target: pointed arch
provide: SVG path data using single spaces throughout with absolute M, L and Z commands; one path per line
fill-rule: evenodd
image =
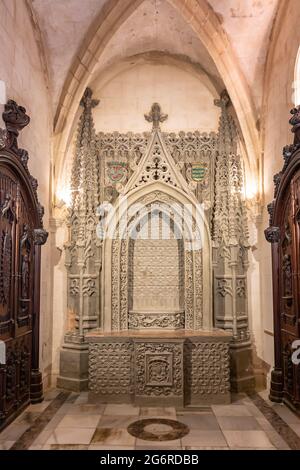
M 189 330 L 205 328 L 211 328 L 213 323 L 212 312 L 212 268 L 210 232 L 204 212 L 193 196 L 186 193 L 181 189 L 159 181 L 155 181 L 131 190 L 126 196 L 118 199 L 115 206 L 109 215 L 103 240 L 103 251 L 102 282 L 101 327 L 106 331 L 117 330 L 115 331 L 126 330 L 128 326 L 128 276 L 123 275 L 128 268 L 129 236 L 132 229 L 151 208 L 152 204 L 159 204 L 159 210 L 173 215 L 179 221 L 183 231 L 185 278 L 186 278 L 184 314 L 185 318 L 185 328 Z M 189 282 L 192 277 L 193 282 Z
M 248 86 L 233 51 L 229 40 L 216 14 L 209 4 L 207 0 L 167 0 L 183 17 L 196 33 L 214 61 L 228 91 L 237 115 L 246 145 L 250 169 L 253 176 L 258 178 L 258 170 L 261 153 L 258 131 L 256 125 L 257 117 Z M 145 0 L 110 0 L 96 19 L 76 57 L 65 82 L 56 114 L 54 125 L 55 136 L 54 141 L 55 165 L 56 181 L 61 170 L 68 142 L 69 136 L 79 103 L 84 91 L 90 80 L 97 64 L 106 45 L 118 29 Z

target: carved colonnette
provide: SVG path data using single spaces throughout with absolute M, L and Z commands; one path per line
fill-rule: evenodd
M 72 204 L 66 221 L 69 233 L 68 239 L 65 245 L 66 254 L 65 263 L 68 273 L 68 305 L 69 315 L 75 323 L 75 330 L 66 333 L 60 359 L 60 374 L 58 378 L 58 386 L 65 388 L 79 391 L 87 388 L 88 380 L 88 348 L 84 338 L 85 333 L 99 325 L 100 295 L 101 241 L 97 236 L 96 229 L 99 219 L 97 212 L 99 204 L 99 175 L 97 165 L 96 140 L 92 116 L 92 110 L 99 102 L 93 99 L 91 90 L 87 88 L 80 103 L 83 110 L 79 123 L 74 161 L 71 178 Z
M 168 405 L 179 406 L 188 405 L 225 404 L 230 402 L 230 374 L 229 351 L 230 334 L 220 331 L 189 334 L 182 331 L 160 335 L 157 331 L 143 335 L 143 332 L 113 333 L 107 335 L 96 330 L 86 335 L 90 347 L 89 362 L 89 387 L 91 396 L 101 402 L 109 401 L 116 402 L 131 402 L 143 405 Z
M 219 100 L 214 103 L 221 108 L 221 113 L 218 137 L 218 150 L 215 169 L 215 195 L 212 220 L 213 265 L 214 285 L 214 306 L 215 326 L 232 332 L 233 338 L 231 345 L 231 360 L 232 372 L 231 381 L 232 389 L 236 391 L 251 391 L 254 387 L 254 377 L 252 363 L 252 348 L 249 330 L 247 296 L 247 287 L 248 251 L 249 246 L 246 207 L 241 195 L 243 184 L 243 175 L 240 157 L 237 152 L 237 131 L 232 117 L 228 109 L 230 101 L 227 93 L 223 92 Z
M 30 173 L 27 165 L 29 156 L 27 151 L 18 147 L 18 136 L 20 131 L 29 124 L 30 120 L 25 108 L 10 99 L 4 107 L 3 120 L 7 129 L 0 129 L 0 332 L 1 348 L 4 353 L 0 365 L 0 429 L 10 422 L 29 402 L 36 403 L 43 400 L 42 376 L 39 370 L 39 315 L 40 283 L 40 254 L 41 246 L 46 242 L 48 234 L 43 227 L 43 218 L 44 210 L 38 200 L 37 191 L 38 185 L 37 181 Z

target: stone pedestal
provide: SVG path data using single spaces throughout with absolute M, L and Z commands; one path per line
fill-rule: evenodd
M 133 403 L 146 406 L 199 406 L 215 404 L 226 404 L 230 402 L 230 371 L 229 350 L 230 334 L 220 330 L 190 332 L 182 330 L 172 332 L 144 331 L 133 331 L 114 333 L 104 333 L 96 330 L 86 335 L 86 340 L 89 344 L 89 388 L 91 396 L 101 402 Z
M 40 371 L 38 370 L 32 370 L 31 372 L 30 385 L 30 402 L 33 404 L 39 403 L 43 401 L 44 397 L 43 396 L 43 386 L 42 375 Z
M 71 391 L 78 392 L 83 391 L 88 389 L 88 344 L 84 341 L 83 337 L 72 333 L 67 333 L 64 340 L 65 340 L 60 353 L 60 374 L 57 379 L 57 387 L 66 389 Z
M 274 369 L 271 374 L 271 381 L 270 392 L 269 396 L 270 400 L 277 403 L 281 403 L 283 399 L 283 376 L 282 371 L 283 370 L 274 368 Z
M 231 377 L 231 388 L 232 392 L 238 393 L 243 392 L 250 393 L 254 391 L 255 387 L 255 380 L 253 368 L 252 354 L 252 350 L 251 343 L 247 342 L 248 343 L 230 343 L 230 355 Z

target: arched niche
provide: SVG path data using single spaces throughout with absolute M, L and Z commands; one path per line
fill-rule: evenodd
M 101 326 L 104 331 L 125 331 L 129 329 L 142 329 L 149 328 L 198 330 L 212 328 L 212 315 L 211 246 L 208 226 L 202 209 L 193 196 L 185 193 L 182 189 L 159 182 L 151 182 L 130 191 L 125 195 L 119 197 L 113 210 L 107 217 L 106 230 L 104 235 L 103 248 Z M 157 304 L 154 309 L 140 308 L 136 311 L 133 307 L 132 300 L 129 295 L 132 290 L 132 274 L 130 270 L 132 266 L 133 246 L 136 241 L 132 235 L 150 213 L 153 221 L 153 207 L 162 217 L 169 218 L 172 236 L 169 240 L 176 240 L 178 257 L 182 255 L 182 260 L 174 260 L 175 264 L 182 269 L 182 285 L 179 281 L 179 296 L 183 296 L 177 307 L 167 309 L 164 305 Z M 175 254 L 173 243 L 163 238 L 162 242 Z M 151 256 L 151 245 L 148 245 L 147 250 Z M 161 264 L 165 258 L 161 255 Z M 153 242 L 150 236 L 149 243 Z

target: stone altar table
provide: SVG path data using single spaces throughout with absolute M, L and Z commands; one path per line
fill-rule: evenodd
M 89 344 L 89 388 L 91 396 L 101 402 L 132 403 L 145 406 L 196 406 L 216 404 L 226 404 L 230 402 L 230 379 L 229 346 L 231 335 L 223 330 L 214 329 L 210 331 L 189 331 L 181 330 L 164 332 L 158 331 L 128 331 L 104 333 L 98 330 L 94 330 L 86 335 L 86 340 Z

